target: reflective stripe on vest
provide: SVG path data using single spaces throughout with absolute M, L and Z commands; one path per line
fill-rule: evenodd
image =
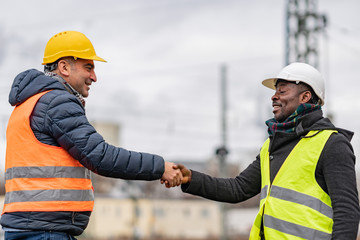
M 316 181 L 315 176 L 315 169 L 322 150 L 331 134 L 337 131 L 325 130 L 323 131 L 310 131 L 305 138 L 301 139 L 284 162 L 274 179 L 272 185 L 270 185 L 270 174 L 269 155 L 268 151 L 269 145 L 269 138 L 264 144 L 260 154 L 262 178 L 262 187 L 260 195 L 260 209 L 253 226 L 250 235 L 250 239 L 261 239 L 260 234 L 261 223 L 264 225 L 264 231 L 265 239 L 331 239 L 332 227 L 333 222 L 332 218 L 333 214 L 330 197 L 321 188 Z
M 90 171 L 81 165 L 78 161 L 73 158 L 61 147 L 47 145 L 38 141 L 34 135 L 30 126 L 30 116 L 39 98 L 48 92 L 43 92 L 30 98 L 20 105 L 15 108 L 9 120 L 7 131 L 7 138 L 5 184 L 6 192 L 3 213 L 9 212 L 28 211 L 92 211 L 94 203 L 94 196 L 93 189 L 90 177 Z

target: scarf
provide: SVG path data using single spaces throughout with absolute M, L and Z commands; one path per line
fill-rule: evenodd
M 278 122 L 275 118 L 270 119 L 265 122 L 268 127 L 268 132 L 269 136 L 273 136 L 275 132 L 286 132 L 290 133 L 291 132 L 295 132 L 295 129 L 297 125 L 298 119 L 306 114 L 319 110 L 321 110 L 321 106 L 316 104 L 312 104 L 306 103 L 298 106 L 294 113 L 291 114 L 286 120 L 282 122 Z

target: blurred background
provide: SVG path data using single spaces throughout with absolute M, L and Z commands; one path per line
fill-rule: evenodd
M 266 120 L 272 117 L 271 102 L 272 91 L 260 85 L 263 79 L 276 76 L 283 66 L 292 61 L 304 61 L 316 66 L 326 79 L 325 114 L 339 127 L 355 131 L 352 142 L 356 156 L 360 150 L 359 136 L 360 126 L 356 120 L 360 117 L 360 97 L 359 93 L 360 59 L 360 2 L 356 0 L 255 0 L 251 1 L 239 0 L 104 0 L 50 1 L 0 0 L 0 170 L 0 194 L 4 193 L 5 134 L 7 122 L 12 110 L 8 100 L 9 91 L 14 77 L 19 73 L 30 68 L 43 69 L 41 64 L 45 45 L 52 36 L 61 31 L 72 30 L 83 32 L 92 42 L 98 55 L 109 62 L 96 62 L 97 82 L 92 85 L 86 107 L 88 118 L 109 143 L 136 151 L 149 152 L 161 155 L 168 161 L 184 164 L 190 168 L 217 176 L 234 177 L 254 160 L 267 135 Z M 95 209 L 88 230 L 78 239 L 246 239 L 257 211 L 258 197 L 239 204 L 220 204 L 182 193 L 180 188 L 167 189 L 158 182 L 133 182 L 103 178 L 93 175 L 96 194 Z

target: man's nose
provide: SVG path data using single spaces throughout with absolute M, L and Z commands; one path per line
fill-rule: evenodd
M 273 96 L 271 98 L 272 102 L 273 101 L 277 99 L 279 99 L 279 96 L 276 91 Z
M 93 71 L 90 76 L 90 78 L 94 83 L 95 81 L 96 83 L 97 79 L 95 72 Z

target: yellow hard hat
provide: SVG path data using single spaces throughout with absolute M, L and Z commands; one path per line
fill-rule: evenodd
M 89 39 L 82 33 L 75 31 L 65 31 L 57 34 L 52 37 L 48 42 L 45 48 L 43 61 L 42 65 L 45 65 L 49 63 L 52 63 L 61 58 L 71 56 L 77 58 L 106 62 L 105 60 L 96 55 L 95 49 Z

